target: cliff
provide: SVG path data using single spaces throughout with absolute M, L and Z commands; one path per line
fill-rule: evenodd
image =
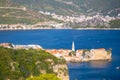
M 62 80 L 69 80 L 68 69 L 67 65 L 65 64 L 61 64 L 53 66 L 53 71 L 58 74 L 56 75 Z

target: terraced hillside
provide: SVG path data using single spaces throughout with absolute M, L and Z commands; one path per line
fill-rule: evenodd
M 21 4 L 25 6 L 31 8 L 29 9 L 39 10 L 46 11 L 55 12 L 59 14 L 67 15 L 70 14 L 70 15 L 75 14 L 82 14 L 93 15 L 99 12 L 105 15 L 117 15 L 120 11 L 120 0 L 11 0 L 19 4 Z
M 34 24 L 38 22 L 54 21 L 58 21 L 52 18 L 53 17 L 48 16 L 38 13 L 38 11 L 34 11 L 26 8 L 27 7 L 21 6 L 21 5 L 16 3 L 9 0 L 0 0 L 0 24 L 14 24 L 18 23 L 27 24 Z

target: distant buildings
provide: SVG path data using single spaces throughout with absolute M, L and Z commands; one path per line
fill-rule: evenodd
M 39 45 L 13 45 L 13 48 L 16 49 L 31 49 L 29 48 L 34 49 L 41 49 L 43 48 Z
M 1 43 L 0 46 L 8 48 L 19 49 L 26 49 L 26 50 L 31 48 L 32 49 L 44 49 L 39 45 L 16 45 L 9 43 Z
M 8 48 L 11 48 L 12 47 L 10 43 L 1 43 L 0 46 Z
M 48 21 L 46 22 L 40 22 L 32 25 L 28 24 L 19 24 L 21 23 L 15 24 L 0 24 L 0 30 L 25 30 L 38 29 L 66 29 L 66 25 L 65 27 L 66 23 L 61 23 L 53 21 Z M 67 28 L 68 28 L 68 27 L 67 26 Z
M 81 25 L 82 27 L 87 26 L 99 26 L 97 25 L 104 26 L 109 26 L 109 21 L 116 19 L 115 17 L 111 17 L 107 15 L 107 16 L 100 15 L 99 13 L 93 16 L 79 15 L 68 16 L 58 15 L 54 13 L 40 11 L 39 12 L 46 15 L 49 15 L 56 19 L 61 20 L 65 22 L 78 23 L 80 27 Z
M 97 14 L 93 16 L 79 15 L 68 16 L 58 15 L 54 13 L 39 11 L 41 13 L 45 15 L 53 16 L 51 17 L 54 18 L 54 19 L 64 21 L 60 23 L 55 21 L 54 21 L 38 22 L 38 23 L 30 25 L 31 24 L 19 24 L 21 23 L 15 24 L 0 24 L 0 30 L 22 30 L 37 29 L 66 29 L 77 28 L 75 27 L 80 28 L 84 28 L 93 27 L 94 29 L 94 27 L 98 28 L 96 27 L 101 26 L 104 28 L 104 27 L 106 28 L 110 28 L 110 24 L 109 23 L 111 20 L 120 19 L 120 15 L 119 13 L 117 17 L 111 17 L 107 15 L 108 16 L 102 16 L 104 15 Z
M 81 62 L 93 60 L 111 60 L 111 53 L 112 55 L 111 51 L 108 51 L 103 48 L 97 49 L 85 50 L 87 49 L 77 50 L 75 52 L 75 45 L 73 40 L 72 45 L 72 49 L 70 50 L 60 49 L 56 50 L 56 49 L 45 50 L 45 51 L 50 53 L 55 56 L 59 58 L 63 57 L 66 61 L 71 62 L 69 61 L 76 62 Z

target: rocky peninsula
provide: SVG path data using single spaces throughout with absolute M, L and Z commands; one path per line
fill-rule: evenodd
M 10 49 L 12 48 L 14 50 L 19 50 L 17 51 L 22 50 L 31 51 L 31 49 L 36 51 L 33 52 L 39 52 L 39 50 L 42 50 L 42 54 L 40 55 L 44 54 L 45 56 L 44 52 L 45 53 L 49 54 L 48 53 L 53 56 L 60 60 L 60 63 L 56 64 L 55 63 L 53 59 L 49 58 L 45 59 L 45 63 L 46 62 L 51 64 L 51 66 L 47 66 L 51 69 L 53 69 L 53 72 L 57 74 L 56 76 L 61 79 L 64 80 L 69 80 L 68 70 L 67 63 L 68 62 L 83 62 L 97 60 L 111 60 L 112 58 L 112 49 L 107 50 L 103 48 L 96 49 L 92 49 L 88 50 L 88 49 L 75 50 L 75 46 L 73 41 L 72 45 L 72 49 L 71 50 L 67 49 L 44 49 L 39 45 L 16 45 L 9 43 L 1 43 L 0 46 Z M 45 74 L 47 73 L 46 68 L 45 70 L 44 68 L 40 70 L 40 73 Z M 14 64 L 16 64 L 15 62 L 11 62 L 11 64 L 10 64 L 13 70 L 15 70 Z M 36 61 L 35 65 L 36 63 L 36 65 L 40 63 L 40 61 Z
M 84 49 L 78 50 L 75 52 L 74 52 L 71 50 L 66 50 L 62 49 L 56 50 L 55 49 L 51 50 L 46 50 L 46 51 L 59 58 L 63 58 L 62 57 L 68 62 L 83 62 L 95 60 L 111 60 L 112 59 L 111 55 L 112 57 L 111 49 L 107 50 L 103 49 L 105 48 L 101 48 L 99 49 L 94 49 L 88 50 Z
M 107 50 L 105 48 L 93 49 L 88 50 L 90 49 L 83 49 L 75 50 L 75 46 L 73 41 L 72 45 L 72 49 L 71 50 L 69 49 L 44 49 L 39 45 L 16 45 L 8 43 L 1 43 L 0 46 L 5 46 L 3 47 L 11 48 L 11 45 L 13 49 L 26 49 L 27 50 L 31 48 L 34 49 L 41 49 L 53 55 L 58 58 L 63 58 L 68 62 L 82 62 L 96 60 L 111 60 L 112 58 L 112 49 L 111 48 Z
M 45 51 L 50 53 L 55 56 L 59 58 L 63 58 L 68 62 L 82 62 L 96 60 L 111 60 L 112 58 L 112 49 L 110 48 L 109 50 L 103 49 L 105 48 L 93 49 L 89 49 L 91 50 L 85 49 L 75 50 L 75 46 L 73 41 L 72 45 L 72 49 L 71 50 L 59 49 L 60 50 L 53 49 L 49 50 L 51 49 L 47 50 L 45 50 Z

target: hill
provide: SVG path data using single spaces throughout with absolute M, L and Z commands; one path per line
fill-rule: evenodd
M 104 18 L 104 14 L 105 15 L 115 16 L 119 14 L 117 13 L 120 13 L 120 0 L 85 0 L 0 0 L 0 24 L 25 24 L 21 27 L 23 27 L 27 24 L 34 24 L 36 28 L 37 27 L 40 27 L 40 26 L 45 28 L 46 27 L 50 26 L 50 28 L 55 28 L 57 23 L 65 22 L 65 20 L 73 22 L 76 20 L 80 21 L 78 20 L 81 20 L 76 18 L 79 18 L 75 15 L 79 15 L 82 14 L 88 16 L 94 16 L 99 13 L 101 15 L 102 19 L 101 21 L 99 17 L 97 18 L 98 19 L 94 18 L 90 20 L 83 21 L 83 22 L 74 26 L 76 27 L 79 26 L 83 27 L 86 23 L 89 26 L 103 26 L 103 29 L 107 24 L 107 28 L 109 27 L 109 23 L 108 23 L 110 19 L 107 18 L 110 18 L 106 16 L 106 18 L 108 21 L 104 23 L 104 21 L 102 18 Z M 47 11 L 53 13 L 57 13 L 55 14 L 47 15 L 43 13 L 40 13 L 40 11 L 42 12 Z M 9 28 L 9 26 L 5 25 L 4 27 L 4 25 L 0 28 L 4 29 L 5 28 Z M 72 20 L 73 18 L 72 16 L 76 17 L 74 18 L 76 19 Z M 72 28 L 74 25 L 74 24 L 71 26 Z M 71 16 L 71 18 L 69 17 L 67 16 Z M 111 19 L 113 19 L 112 16 Z M 115 23 L 114 23 L 115 25 L 117 24 Z M 60 14 L 61 16 L 58 15 Z M 47 22 L 49 23 L 44 23 Z M 117 19 L 119 19 L 118 17 Z M 53 24 L 54 22 L 54 26 Z M 119 25 L 118 23 L 117 25 Z M 66 16 L 63 16 L 64 15 Z M 37 23 L 37 26 L 36 25 Z M 81 25 L 82 24 L 84 25 Z M 90 24 L 92 25 L 89 25 Z
M 60 73 L 66 75 L 67 75 L 67 69 L 64 67 L 57 67 L 59 71 L 57 72 L 55 72 L 53 67 L 56 66 L 61 65 L 65 65 L 66 67 L 66 62 L 62 60 L 64 59 L 59 59 L 48 53 L 42 50 L 38 50 L 28 49 L 30 50 L 21 49 L 17 50 L 11 49 L 0 47 L 0 80 L 26 80 L 26 78 L 33 76 L 38 76 L 44 74 L 53 74 L 55 75 L 50 75 L 47 77 L 54 76 L 54 77 L 60 75 Z M 52 79 L 55 80 L 59 80 L 57 79 Z
M 99 12 L 100 13 L 104 14 L 105 15 L 112 15 L 110 16 L 117 15 L 120 11 L 120 0 L 11 0 L 14 1 L 16 3 L 21 4 L 29 8 L 34 10 L 38 10 L 38 11 L 40 10 L 45 11 L 54 12 L 58 14 L 66 15 L 79 14 L 93 15 Z
M 28 9 L 22 5 L 21 5 L 10 0 L 0 0 L 0 24 L 18 24 L 16 23 L 25 24 L 34 24 L 38 22 L 54 21 L 56 22 L 60 20 L 53 19 L 51 16 L 48 16 L 38 13 L 38 11 L 35 11 Z

